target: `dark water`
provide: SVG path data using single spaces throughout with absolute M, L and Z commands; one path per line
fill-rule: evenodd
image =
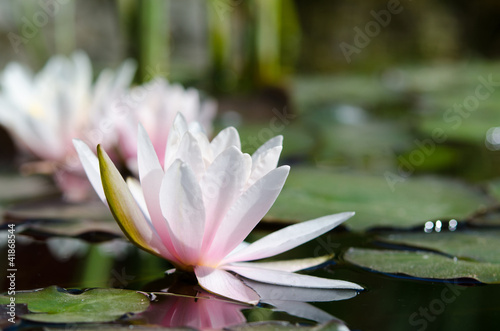
M 337 254 L 334 260 L 318 270 L 310 270 L 305 273 L 323 277 L 348 280 L 363 285 L 367 290 L 353 298 L 341 301 L 314 303 L 313 305 L 343 321 L 352 330 L 461 330 L 494 329 L 500 320 L 500 285 L 486 285 L 464 280 L 435 281 L 421 280 L 403 276 L 399 277 L 369 271 L 342 261 L 342 253 L 349 247 L 371 247 L 373 234 L 355 234 L 340 230 L 336 230 L 285 254 L 279 258 L 296 258 L 333 253 Z M 64 237 L 50 237 L 34 236 L 33 231 L 30 236 L 17 235 L 16 264 L 16 290 L 30 290 L 55 285 L 65 288 L 111 287 L 150 291 L 158 291 L 171 285 L 163 272 L 170 267 L 168 262 L 143 252 L 121 239 L 113 239 L 93 244 L 87 240 Z M 160 298 L 156 299 L 147 312 L 126 323 L 170 326 L 193 325 L 186 322 L 207 313 L 205 306 L 215 308 L 214 303 L 196 303 L 190 298 Z M 240 324 L 242 317 L 248 321 L 280 320 L 314 326 L 314 322 L 284 313 L 273 312 L 263 307 L 256 308 L 226 303 L 216 307 L 218 312 L 225 311 L 228 324 Z M 5 292 L 9 286 L 2 261 L 0 291 Z M 193 286 L 188 283 L 178 287 L 174 292 L 190 295 L 193 291 Z M 0 256 L 7 257 L 7 248 L 2 246 Z M 29 329 L 34 325 L 23 322 L 20 327 Z M 179 319 L 179 312 L 184 312 L 183 318 Z M 187 310 L 191 315 L 185 316 Z

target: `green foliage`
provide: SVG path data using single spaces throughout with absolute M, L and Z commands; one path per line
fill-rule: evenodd
M 474 262 L 461 260 L 448 257 L 430 252 L 410 251 L 378 250 L 370 249 L 350 248 L 345 255 L 345 259 L 354 264 L 380 272 L 398 274 L 404 274 L 422 278 L 448 279 L 463 278 L 473 278 L 485 283 L 496 283 L 500 282 L 500 264 L 483 262 Z
M 15 296 L 16 300 L 16 304 L 25 303 L 28 305 L 28 309 L 31 313 L 21 316 L 25 319 L 32 321 L 51 323 L 75 323 L 82 322 L 89 323 L 114 321 L 127 313 L 138 313 L 146 310 L 149 305 L 149 299 L 144 295 L 135 291 L 119 289 L 91 289 L 79 294 L 72 294 L 64 289 L 54 286 L 41 290 L 30 292 L 17 292 Z M 0 297 L 0 304 L 5 304 L 9 303 L 10 297 L 4 295 Z
M 279 197 L 265 218 L 272 221 L 294 222 L 303 221 L 326 215 L 346 211 L 355 211 L 356 215 L 344 224 L 349 228 L 355 230 L 361 230 L 377 227 L 397 227 L 402 228 L 423 225 L 425 221 L 450 218 L 464 219 L 478 210 L 484 209 L 491 203 L 485 195 L 469 187 L 458 182 L 435 178 L 412 178 L 396 183 L 392 190 L 389 182 L 382 176 L 373 176 L 349 173 L 338 173 L 315 168 L 295 167 L 291 171 L 286 183 Z

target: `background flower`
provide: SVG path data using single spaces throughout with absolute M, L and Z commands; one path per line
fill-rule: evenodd
M 115 97 L 123 93 L 131 82 L 136 68 L 132 61 L 126 61 L 114 72 L 108 69 L 102 71 L 93 84 L 92 66 L 87 55 L 82 52 L 75 52 L 71 57 L 57 56 L 50 59 L 40 72 L 33 74 L 27 67 L 15 62 L 8 64 L 0 78 L 0 122 L 12 136 L 18 147 L 42 162 L 32 163 L 23 168 L 29 172 L 45 172 L 53 174 L 57 184 L 70 200 L 79 199 L 85 196 L 89 187 L 84 177 L 82 168 L 77 160 L 71 140 L 75 137 L 92 141 L 95 128 L 99 128 L 100 121 L 110 109 Z M 110 148 L 113 134 L 99 136 L 99 142 Z
M 166 80 L 159 77 L 147 83 L 131 88 L 126 95 L 119 98 L 115 105 L 115 111 L 110 113 L 114 116 L 113 121 L 116 125 L 116 132 L 118 140 L 116 147 L 120 154 L 125 160 L 130 170 L 137 174 L 137 134 L 130 134 L 135 131 L 139 122 L 144 126 L 152 142 L 159 159 L 163 162 L 166 145 L 170 129 L 177 113 L 181 113 L 189 124 L 194 121 L 199 122 L 206 133 L 211 135 L 212 129 L 212 122 L 216 112 L 216 102 L 209 100 L 202 101 L 198 90 L 191 88 L 184 89 L 180 84 L 171 84 Z

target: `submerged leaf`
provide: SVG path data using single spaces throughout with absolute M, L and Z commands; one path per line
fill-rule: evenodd
M 149 300 L 146 296 L 135 291 L 119 289 L 92 289 L 79 294 L 73 294 L 61 288 L 52 286 L 44 289 L 30 292 L 17 292 L 15 297 L 16 299 L 16 304 L 25 303 L 28 305 L 28 310 L 32 313 L 21 316 L 25 319 L 38 322 L 59 323 L 71 323 L 84 322 L 89 323 L 114 321 L 126 313 L 138 313 L 147 309 L 149 305 Z M 0 296 L 0 304 L 7 304 L 11 298 L 7 296 Z

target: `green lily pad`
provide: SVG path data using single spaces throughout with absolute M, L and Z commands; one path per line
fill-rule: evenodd
M 484 104 L 480 104 L 476 110 L 472 111 L 465 111 L 464 114 L 452 112 L 446 112 L 450 105 L 459 104 L 463 101 L 463 95 L 467 96 L 467 94 L 463 94 L 460 99 L 457 97 L 450 97 L 440 103 L 448 105 L 444 107 L 437 105 L 436 108 L 446 110 L 442 111 L 437 111 L 427 116 L 423 116 L 420 126 L 420 130 L 431 138 L 433 131 L 437 128 L 442 129 L 448 139 L 456 140 L 480 144 L 484 144 L 487 132 L 490 128 L 494 127 L 498 120 L 498 111 L 497 106 L 500 101 L 499 99 L 495 100 L 495 105 L 489 108 Z
M 392 243 L 409 245 L 421 248 L 434 250 L 445 253 L 449 255 L 463 259 L 471 259 L 477 262 L 500 263 L 500 231 L 474 231 L 470 232 L 414 233 L 400 234 L 393 234 L 382 237 L 384 241 Z
M 149 299 L 144 295 L 135 291 L 119 289 L 93 289 L 85 291 L 80 294 L 72 294 L 65 290 L 56 286 L 52 286 L 41 290 L 29 292 L 17 292 L 15 296 L 16 300 L 16 304 L 25 303 L 28 305 L 28 310 L 32 313 L 21 316 L 25 319 L 38 322 L 57 323 L 78 323 L 83 322 L 87 323 L 106 322 L 114 321 L 127 313 L 138 313 L 147 309 L 149 305 Z M 8 304 L 10 301 L 10 296 L 2 295 L 0 298 L 0 304 Z
M 294 100 L 300 112 L 305 112 L 320 105 L 329 104 L 333 102 L 341 102 L 368 108 L 376 104 L 385 103 L 389 101 L 398 101 L 399 97 L 397 94 L 387 89 L 372 75 L 345 75 L 341 76 L 328 76 L 304 77 L 296 78 L 293 83 L 293 94 Z
M 292 169 L 281 193 L 274 205 L 266 216 L 266 220 L 288 222 L 299 222 L 330 214 L 347 211 L 355 211 L 356 215 L 343 224 L 349 228 L 356 230 L 363 230 L 375 227 L 397 227 L 402 228 L 420 225 L 429 220 L 453 218 L 462 219 L 491 204 L 488 197 L 472 188 L 455 181 L 436 178 L 411 178 L 397 182 L 391 182 L 382 176 L 373 176 L 349 173 L 337 173 L 315 168 L 297 167 Z
M 265 124 L 247 124 L 238 128 L 242 146 L 242 151 L 246 153 L 252 153 L 268 140 L 278 135 L 283 135 L 284 139 L 283 150 L 281 154 L 282 158 L 299 154 L 307 154 L 314 142 L 311 136 L 299 124 L 289 123 L 285 124 L 278 121 L 271 121 L 267 127 Z
M 394 163 L 396 156 L 393 151 L 411 147 L 411 140 L 409 134 L 399 126 L 391 123 L 362 123 L 355 125 L 332 124 L 320 131 L 320 143 L 322 147 L 316 151 L 314 156 L 321 161 L 328 160 L 344 156 L 357 157 L 364 157 L 368 156 L 372 158 L 377 157 L 386 159 L 387 167 Z
M 500 203 L 500 179 L 496 179 L 491 181 L 487 184 L 487 186 L 488 192 L 495 198 L 497 199 L 498 203 Z
M 396 274 L 404 274 L 420 278 L 443 279 L 472 278 L 485 283 L 500 283 L 500 264 L 475 262 L 461 260 L 456 258 L 451 258 L 430 252 L 412 251 L 378 250 L 372 249 L 350 248 L 343 257 L 351 263 L 380 272 Z

